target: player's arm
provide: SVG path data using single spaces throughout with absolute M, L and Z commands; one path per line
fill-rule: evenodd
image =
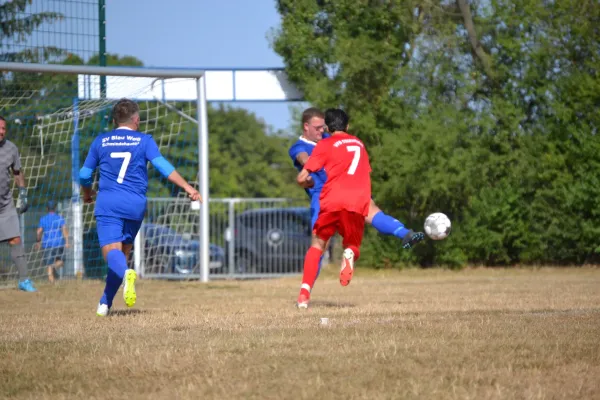
M 91 146 L 83 166 L 80 170 L 79 175 L 80 185 L 82 189 L 83 193 L 83 201 L 86 203 L 91 203 L 93 200 L 94 191 L 92 189 L 93 180 L 92 176 L 94 171 L 97 167 L 99 161 L 97 147 L 97 142 L 95 139 Z
M 301 166 L 304 166 L 310 157 L 307 152 L 301 152 L 296 155 L 296 159 Z
M 305 165 L 305 164 L 308 160 L 310 156 L 305 152 L 301 152 L 297 154 L 296 159 L 299 164 L 303 166 Z M 301 187 L 306 188 L 310 188 L 314 186 L 314 181 L 310 175 L 302 182 L 304 183 L 298 183 Z
M 309 182 L 310 174 L 306 169 L 302 169 L 298 175 L 297 176 L 297 183 L 302 187 L 306 188 L 311 186 L 315 184 L 312 181 L 312 185 L 308 186 Z
M 323 147 L 320 142 L 313 151 L 312 155 L 306 161 L 303 168 L 300 172 L 297 177 L 297 183 L 301 186 L 307 185 L 313 179 L 309 176 L 311 172 L 315 172 L 323 168 L 324 164 L 325 156 L 324 145 Z M 314 182 L 311 183 L 314 184 Z
M 92 189 L 92 184 L 91 173 L 89 178 L 83 178 L 87 181 L 89 179 L 90 182 L 88 187 L 83 184 L 81 185 L 83 193 L 83 199 L 84 203 L 92 203 L 93 201 L 93 197 L 95 193 Z
M 158 147 L 153 138 L 149 137 L 146 146 L 146 157 L 159 172 L 164 177 L 182 189 L 187 193 L 189 198 L 193 201 L 198 201 L 202 202 L 202 198 L 198 191 L 191 186 L 175 169 L 176 168 L 160 154 Z
M 23 172 L 21 166 L 20 156 L 18 150 L 17 150 L 14 156 L 13 162 L 11 166 L 13 173 L 16 186 L 19 188 L 19 193 L 17 203 L 17 211 L 21 214 L 28 210 L 27 191 L 24 173 Z
M 22 170 L 16 171 L 17 170 L 13 171 L 13 172 L 16 185 L 20 190 L 26 188 L 25 176 Z
M 177 171 L 174 171 L 166 178 L 171 182 L 175 184 L 181 188 L 187 193 L 190 200 L 194 201 L 198 201 L 202 202 L 202 198 L 198 191 L 191 186 Z
M 309 154 L 305 151 L 303 151 L 303 147 L 297 143 L 296 143 L 289 148 L 288 154 L 294 163 L 295 167 L 297 165 L 303 166 L 307 162 L 309 158 Z M 310 176 L 306 181 L 299 185 L 304 188 L 309 188 L 314 186 L 314 182 Z

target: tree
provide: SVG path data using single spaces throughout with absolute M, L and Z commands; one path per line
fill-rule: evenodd
M 448 241 L 418 247 L 414 252 L 398 252 L 397 240 L 375 237 L 370 229 L 364 254 L 376 262 L 462 265 L 466 262 L 491 265 L 541 262 L 580 263 L 595 257 L 597 230 L 592 227 L 598 195 L 596 182 L 599 162 L 597 148 L 598 117 L 593 105 L 598 104 L 599 38 L 600 5 L 596 2 L 519 0 L 465 1 L 344 1 L 278 0 L 277 5 L 282 18 L 281 28 L 273 35 L 273 47 L 283 57 L 290 79 L 304 92 L 308 100 L 321 107 L 342 105 L 351 114 L 351 128 L 365 140 L 373 159 L 373 189 L 377 202 L 387 211 L 407 222 L 410 227 L 419 228 L 427 213 L 441 210 L 451 215 L 456 230 Z
M 258 120 L 256 116 L 244 109 L 219 106 L 218 108 L 209 108 L 208 122 L 209 126 L 210 170 L 211 193 L 220 197 L 302 197 L 306 195 L 295 185 L 295 176 L 296 172 L 283 149 L 287 148 L 290 140 L 281 134 L 269 135 L 266 124 Z

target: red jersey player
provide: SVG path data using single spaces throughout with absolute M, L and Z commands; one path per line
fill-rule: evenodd
M 371 170 L 368 154 L 362 141 L 347 132 L 349 117 L 342 109 L 330 109 L 325 112 L 325 122 L 332 137 L 320 140 L 297 178 L 298 184 L 303 184 L 309 177 L 309 173 L 324 169 L 327 175 L 327 179 L 320 196 L 320 211 L 313 229 L 315 234 L 311 246 L 305 255 L 303 279 L 300 293 L 297 304 L 299 308 L 307 308 L 311 291 L 317 276 L 319 261 L 329 239 L 338 231 L 342 237 L 344 249 L 340 274 L 340 282 L 342 286 L 347 286 L 352 278 L 355 260 L 359 258 L 359 249 L 362 241 L 365 221 L 371 199 L 371 183 L 370 174 Z

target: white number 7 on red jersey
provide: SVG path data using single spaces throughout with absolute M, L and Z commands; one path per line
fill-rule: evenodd
M 361 150 L 359 146 L 347 146 L 346 148 L 348 152 L 354 152 L 354 154 L 353 159 L 349 168 L 347 172 L 350 175 L 354 175 L 358 166 L 358 165 L 360 158 L 360 150 Z

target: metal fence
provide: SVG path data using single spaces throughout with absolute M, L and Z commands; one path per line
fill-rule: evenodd
M 251 278 L 272 277 L 302 273 L 304 254 L 310 245 L 311 235 L 310 211 L 305 201 L 279 198 L 249 199 L 240 198 L 210 199 L 209 235 L 210 239 L 210 279 L 231 278 Z M 147 278 L 199 279 L 198 212 L 190 208 L 190 202 L 185 199 L 149 199 L 147 216 L 134 247 L 133 264 L 141 276 Z
M 76 63 L 78 58 L 85 62 L 91 62 L 96 65 L 106 65 L 105 0 L 35 0 L 33 1 L 13 1 L 11 5 L 5 4 L 6 11 L 1 18 L 1 22 L 10 27 L 0 33 L 0 57 L 6 61 L 36 62 L 40 63 L 57 62 Z
M 310 244 L 311 236 L 310 211 L 306 201 L 280 198 L 247 199 L 242 198 L 212 198 L 210 202 L 209 234 L 210 238 L 210 279 L 263 278 L 302 273 L 304 256 Z M 189 200 L 182 198 L 150 198 L 148 202 L 146 218 L 136 239 L 130 259 L 130 267 L 135 268 L 142 278 L 165 279 L 200 279 L 200 255 L 199 212 L 191 207 Z M 37 208 L 22 215 L 23 239 L 28 258 L 30 275 L 39 280 L 46 280 L 46 269 L 43 250 L 35 247 L 37 226 L 41 217 L 46 214 L 46 210 Z M 83 245 L 86 250 L 78 264 L 83 264 L 83 277 L 91 279 L 104 279 L 107 267 L 101 256 L 96 232 L 93 226 L 84 232 Z M 58 272 L 58 279 L 74 279 L 76 275 L 74 246 L 65 250 L 64 265 Z M 73 243 L 73 224 L 71 203 L 67 201 L 57 205 L 57 213 L 64 217 L 69 233 L 69 243 Z M 6 245 L 0 251 L 0 267 L 8 278 L 15 279 L 17 272 L 10 259 Z M 326 263 L 330 256 L 331 250 L 326 253 Z

